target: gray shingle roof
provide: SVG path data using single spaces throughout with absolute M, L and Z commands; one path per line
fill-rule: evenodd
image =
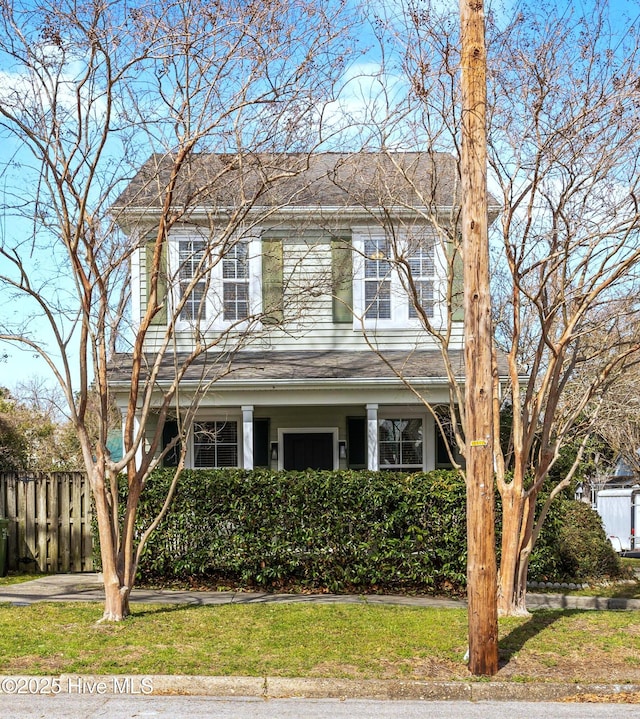
M 173 205 L 177 207 L 331 207 L 432 206 L 447 207 L 460 204 L 456 159 L 448 153 L 392 153 L 360 152 L 356 153 L 286 153 L 275 155 L 196 154 L 188 158 L 181 169 L 173 198 Z M 174 169 L 174 157 L 166 155 L 153 155 L 142 167 L 113 205 L 120 210 L 137 210 L 159 208 L 164 201 L 171 174 Z
M 209 381 L 222 375 L 221 381 L 243 381 L 249 383 L 262 380 L 279 382 L 301 380 L 309 382 L 331 380 L 348 382 L 352 380 L 394 380 L 398 375 L 372 351 L 329 351 L 240 351 L 234 354 L 214 353 L 203 355 L 190 365 L 184 377 L 186 381 Z M 441 354 L 437 351 L 388 351 L 385 356 L 395 370 L 401 371 L 404 377 L 416 380 L 444 380 L 446 374 Z M 114 357 L 109 368 L 109 382 L 117 384 L 127 383 L 131 375 L 131 355 L 122 353 Z M 159 381 L 171 381 L 175 376 L 175 367 L 180 365 L 188 356 L 179 354 L 175 356 L 168 354 L 163 358 Z M 459 351 L 450 354 L 454 369 L 460 377 L 463 373 L 463 353 Z M 150 355 L 149 361 L 156 358 Z

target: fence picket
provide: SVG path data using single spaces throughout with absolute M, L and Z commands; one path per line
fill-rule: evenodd
M 13 473 L 0 473 L 0 515 L 9 519 L 7 566 L 11 570 L 24 570 L 46 572 L 92 571 L 93 565 L 92 510 L 89 482 L 83 473 L 54 473 L 23 477 Z
M 50 571 L 55 571 L 56 563 L 60 566 L 59 549 L 59 544 L 58 540 L 59 536 L 60 517 L 59 508 L 59 497 L 61 478 L 51 476 L 49 483 L 49 488 L 48 503 L 50 520 L 48 524 L 48 546 Z
M 17 477 L 14 475 L 2 475 L 7 478 L 0 486 L 0 494 L 3 494 L 5 498 L 5 512 L 3 516 L 9 519 L 8 536 L 8 546 L 13 547 L 17 549 L 18 544 L 17 511 Z M 7 559 L 9 569 L 17 569 L 17 552 L 12 557 L 11 552 Z
M 71 482 L 61 479 L 60 484 L 59 529 L 59 560 L 60 572 L 65 573 L 71 571 L 71 535 L 70 531 L 71 527 L 70 515 L 71 505 Z M 64 475 L 65 478 L 70 475 Z
M 35 479 L 34 486 L 34 497 L 36 513 L 34 525 L 34 544 L 37 548 L 36 553 L 36 560 L 40 571 L 51 572 L 50 563 L 48 560 L 48 535 L 49 525 L 48 518 L 47 495 L 50 482 L 50 478 L 44 475 L 40 475 Z

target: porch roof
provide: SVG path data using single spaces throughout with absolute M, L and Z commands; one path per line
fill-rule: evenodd
M 373 351 L 277 351 L 273 350 L 255 351 L 244 350 L 233 353 L 205 353 L 184 368 L 183 382 L 190 384 L 214 382 L 222 384 L 250 384 L 266 382 L 301 384 L 322 381 L 343 382 L 347 385 L 364 381 L 399 382 L 401 377 L 417 382 L 447 383 L 447 375 L 441 353 L 437 350 L 423 351 L 388 351 L 384 353 L 385 361 Z M 129 384 L 131 376 L 132 358 L 130 354 L 121 353 L 114 356 L 108 370 L 109 383 L 115 386 Z M 157 379 L 160 383 L 172 382 L 188 360 L 188 353 L 165 354 L 160 363 Z M 464 357 L 462 351 L 452 351 L 450 357 L 455 374 L 461 378 L 464 374 Z M 147 355 L 146 362 L 149 368 L 155 360 L 156 355 Z

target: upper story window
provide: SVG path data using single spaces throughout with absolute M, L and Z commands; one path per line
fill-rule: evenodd
M 409 268 L 415 290 L 416 300 L 409 300 L 408 315 L 411 320 L 419 317 L 416 303 L 420 306 L 428 318 L 434 318 L 434 303 L 435 251 L 433 236 L 419 238 L 416 242 L 409 241 L 407 264 Z
M 202 330 L 221 330 L 258 315 L 262 307 L 260 270 L 261 266 L 260 244 L 258 238 L 233 238 L 223 243 L 198 234 L 196 228 L 190 231 L 180 231 L 174 233 L 169 244 L 169 266 L 174 279 L 172 293 L 174 306 L 181 305 L 178 320 L 178 328 L 192 326 L 197 323 Z
M 236 242 L 223 259 L 223 307 L 224 321 L 235 321 L 248 318 L 250 312 L 249 303 L 249 242 L 245 240 Z
M 206 283 L 202 271 L 206 262 L 204 240 L 192 238 L 179 238 L 178 250 L 180 298 L 186 298 L 180 314 L 180 320 L 206 320 L 206 312 L 205 291 Z
M 353 277 L 353 303 L 356 327 L 361 321 L 366 325 L 382 327 L 418 327 L 421 316 L 437 320 L 446 303 L 438 302 L 439 292 L 444 291 L 446 275 L 445 263 L 439 262 L 435 235 L 426 228 L 399 232 L 392 242 L 382 229 L 366 228 L 354 228 L 353 237 L 354 258 Z
M 364 244 L 364 284 L 365 318 L 370 319 L 391 319 L 391 266 L 388 260 L 389 248 L 386 236 L 366 238 Z

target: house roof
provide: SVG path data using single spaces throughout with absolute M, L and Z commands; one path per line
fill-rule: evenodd
M 338 381 L 347 384 L 369 380 L 378 382 L 399 381 L 398 373 L 414 382 L 446 382 L 446 372 L 441 353 L 437 351 L 389 351 L 384 353 L 387 363 L 372 351 L 245 351 L 233 353 L 210 353 L 202 355 L 188 367 L 182 382 L 207 383 L 215 379 L 220 384 L 251 384 L 265 382 L 292 385 L 300 382 L 311 383 L 315 381 Z M 131 354 L 118 354 L 113 358 L 108 371 L 110 385 L 129 384 L 131 376 Z M 188 355 L 179 353 L 175 355 L 168 354 L 163 357 L 158 378 L 159 383 L 172 381 L 176 375 L 176 369 L 187 359 Z M 462 351 L 455 351 L 450 353 L 455 374 L 461 377 L 464 373 L 464 359 Z M 155 359 L 155 354 L 148 357 L 149 363 Z
M 408 207 L 427 206 L 448 207 L 460 205 L 460 193 L 456 160 L 449 153 L 385 152 L 359 152 L 352 153 L 214 154 L 195 154 L 189 157 L 181 167 L 172 200 L 173 207 L 192 208 L 267 207 L 271 208 L 330 207 Z M 149 158 L 115 202 L 113 207 L 123 212 L 160 209 L 164 202 L 172 173 L 176 168 L 174 156 L 156 154 Z M 491 197 L 489 205 L 496 206 L 497 202 Z

